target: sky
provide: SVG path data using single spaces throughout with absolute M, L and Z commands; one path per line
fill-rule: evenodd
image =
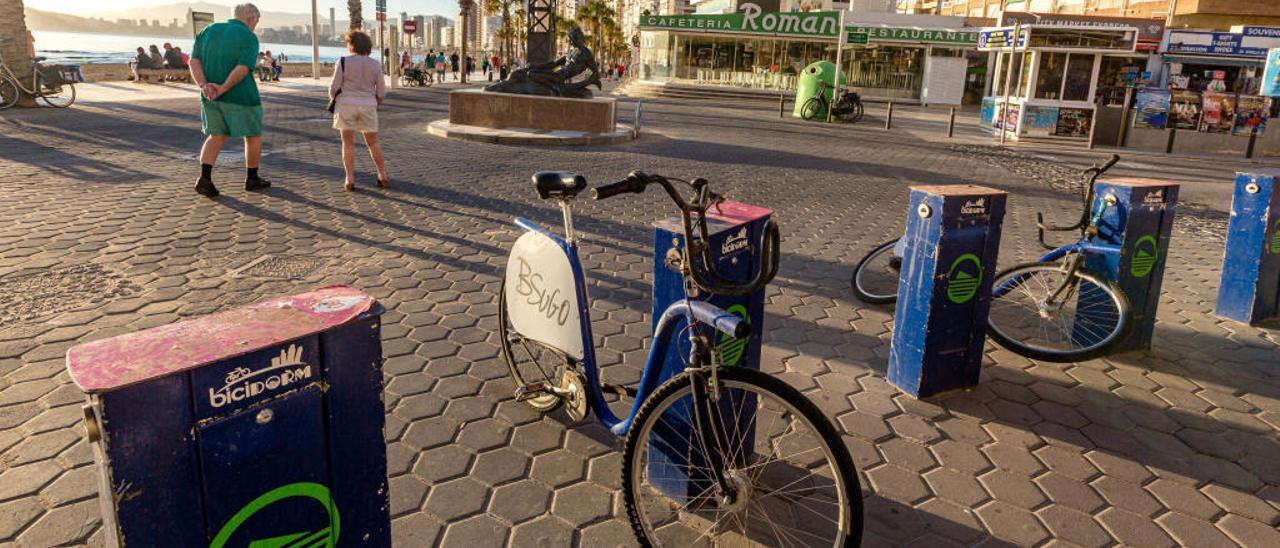
M 181 2 L 178 0 L 112 0 L 104 5 L 103 0 L 23 0 L 26 7 L 48 11 L 67 13 L 82 16 L 94 15 L 105 12 L 157 5 L 167 5 Z M 456 0 L 387 0 L 387 9 L 392 17 L 397 17 L 399 12 L 404 11 L 412 14 L 456 16 L 458 9 Z M 310 13 L 311 0 L 250 0 L 263 11 Z M 329 7 L 334 7 L 341 13 L 345 13 L 346 0 L 316 0 L 320 13 L 327 13 Z M 374 7 L 374 0 L 364 0 L 364 13 L 366 18 L 372 18 Z M 230 0 L 202 0 L 210 3 L 232 5 L 240 2 Z

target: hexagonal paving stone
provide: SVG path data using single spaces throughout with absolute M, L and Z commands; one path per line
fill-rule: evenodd
M 552 513 L 576 525 L 585 525 L 610 515 L 613 502 L 612 496 L 614 492 L 594 483 L 584 482 L 559 490 L 555 493 L 552 507 Z
M 433 518 L 424 513 L 415 513 L 409 515 L 393 519 L 391 524 L 392 542 L 394 546 L 434 546 L 437 540 L 443 536 L 444 525 Z
M 1039 520 L 1029 511 L 1000 501 L 992 501 L 977 510 L 978 515 L 992 535 L 999 539 L 1005 540 L 1021 546 L 1028 546 L 1037 544 L 1049 538 L 1050 534 L 1041 524 Z
M 489 485 L 499 485 L 526 476 L 532 458 L 520 452 L 508 447 L 504 447 L 478 455 L 470 472 L 470 476 Z
M 504 547 L 509 545 L 507 541 L 508 531 L 506 526 L 489 515 L 476 515 L 461 521 L 451 522 L 447 527 L 442 539 L 442 546 L 464 546 L 470 548 Z
M 865 473 L 877 493 L 897 501 L 908 503 L 914 503 L 929 497 L 930 493 L 918 474 L 892 464 L 885 464 Z
M 530 477 L 553 487 L 559 487 L 585 479 L 585 473 L 586 459 L 565 449 L 561 449 L 534 457 Z
M 575 528 L 562 520 L 552 516 L 546 516 L 518 525 L 514 529 L 512 533 L 512 546 L 527 546 L 546 547 L 569 546 L 573 545 Z
M 550 511 L 552 490 L 536 481 L 526 480 L 501 486 L 494 489 L 488 512 L 515 525 Z
M 488 491 L 487 487 L 475 480 L 465 477 L 432 486 L 426 501 L 425 509 L 449 523 L 469 515 L 481 512 L 484 507 L 486 496 Z

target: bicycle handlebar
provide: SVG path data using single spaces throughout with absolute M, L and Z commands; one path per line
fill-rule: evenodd
M 731 281 L 719 274 L 714 265 L 706 222 L 707 210 L 722 201 L 724 197 L 710 192 L 708 180 L 699 177 L 687 182 L 694 193 L 692 204 L 684 199 L 671 180 L 660 175 L 651 175 L 641 171 L 634 171 L 622 180 L 592 189 L 593 198 L 599 200 L 627 193 L 641 194 L 650 183 L 660 185 L 681 211 L 681 219 L 686 244 L 682 252 L 684 263 L 689 276 L 697 287 L 709 293 L 734 296 L 747 295 L 764 287 L 776 276 L 780 261 L 780 232 L 775 221 L 771 219 L 766 223 L 758 242 L 761 266 L 752 280 L 744 283 Z
M 1120 159 L 1119 155 L 1113 154 L 1110 159 L 1101 165 L 1095 165 L 1083 170 L 1081 174 L 1089 178 L 1083 194 L 1083 211 L 1080 219 L 1071 226 L 1044 225 L 1043 213 L 1037 212 L 1037 227 L 1039 240 L 1042 246 L 1051 250 L 1057 248 L 1045 242 L 1045 231 L 1061 231 L 1086 230 L 1091 223 L 1091 206 L 1094 196 L 1094 190 L 1097 179 L 1117 163 Z

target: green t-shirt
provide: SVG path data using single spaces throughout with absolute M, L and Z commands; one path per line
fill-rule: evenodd
M 224 83 L 236 66 L 244 65 L 250 71 L 242 80 L 229 90 L 218 97 L 217 101 L 249 106 L 256 106 L 262 104 L 253 73 L 259 53 L 259 42 L 257 37 L 244 22 L 234 19 L 225 22 L 214 24 L 202 30 L 196 38 L 191 54 L 192 58 L 200 61 L 207 82 L 218 84 Z M 202 102 L 206 100 L 202 95 Z

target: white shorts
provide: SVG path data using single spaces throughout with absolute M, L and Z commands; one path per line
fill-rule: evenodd
M 335 108 L 333 127 L 339 130 L 352 130 L 360 132 L 378 132 L 378 122 L 377 107 L 373 105 L 347 104 L 338 103 Z

